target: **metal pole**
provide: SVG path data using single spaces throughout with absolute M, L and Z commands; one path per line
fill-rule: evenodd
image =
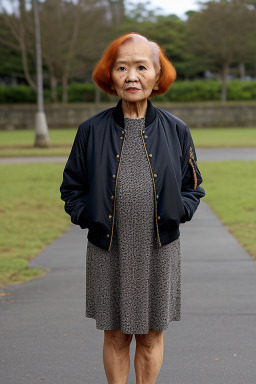
M 42 66 L 41 49 L 40 24 L 38 4 L 38 0 L 33 0 L 34 15 L 35 27 L 36 53 L 36 61 L 37 83 L 37 109 L 35 125 L 35 140 L 34 145 L 41 147 L 46 147 L 50 146 L 50 141 L 48 128 L 46 118 L 44 111 L 43 86 Z

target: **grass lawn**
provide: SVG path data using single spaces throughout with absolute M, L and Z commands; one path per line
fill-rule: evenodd
M 27 281 L 45 272 L 45 270 L 40 268 L 28 268 L 27 264 L 29 260 L 42 251 L 45 246 L 50 243 L 69 227 L 70 223 L 70 217 L 63 211 L 64 203 L 60 198 L 59 188 L 62 180 L 62 174 L 64 166 L 61 164 L 8 164 L 0 166 L 1 180 L 0 196 L 1 200 L 0 215 L 1 222 L 0 241 L 0 285 L 10 283 Z
M 34 139 L 34 132 L 31 130 L 9 131 L 0 131 L 0 157 L 33 156 L 68 156 L 77 130 L 75 129 L 50 129 L 50 138 L 52 145 L 50 148 L 37 148 L 33 147 Z
M 50 137 L 52 145 L 50 148 L 33 148 L 34 136 L 34 132 L 31 130 L 9 131 L 0 131 L 0 157 L 21 156 L 67 156 L 70 152 L 70 151 L 77 129 L 50 129 Z M 196 147 L 206 148 L 207 147 L 256 147 L 256 128 L 214 128 L 210 129 L 191 129 L 191 131 Z
M 2 226 L 0 234 L 0 286 L 10 283 L 27 281 L 42 274 L 45 270 L 38 268 L 28 268 L 28 261 L 42 251 L 45 246 L 61 235 L 70 225 L 70 218 L 64 211 L 64 203 L 60 198 L 59 188 L 61 183 L 64 164 L 46 163 L 39 164 L 8 164 L 0 165 L 1 181 L 0 195 L 1 199 L 0 217 Z M 198 162 L 204 180 L 203 186 L 206 190 L 205 200 L 228 228 L 233 233 L 248 252 L 256 259 L 256 183 L 255 179 L 256 171 L 256 161 L 232 161 L 228 162 Z
M 203 186 L 206 191 L 206 195 L 204 199 L 233 235 L 237 238 L 240 243 L 250 254 L 256 261 L 256 181 L 255 177 L 256 173 L 256 161 L 246 161 L 236 160 L 238 161 L 216 162 L 198 162 L 203 178 Z
M 256 147 L 256 127 L 252 128 L 234 128 L 196 129 L 191 129 L 191 133 L 196 147 L 201 148 L 226 147 Z

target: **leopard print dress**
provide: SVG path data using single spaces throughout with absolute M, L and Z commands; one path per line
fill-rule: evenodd
M 154 221 L 154 199 L 153 182 L 140 131 L 145 128 L 145 118 L 134 119 L 125 117 L 125 124 L 126 136 L 121 158 L 116 191 L 116 200 L 114 228 L 112 243 L 110 252 L 94 245 L 89 240 L 87 245 L 85 279 L 86 295 L 85 316 L 96 320 L 96 329 L 111 330 L 118 329 L 127 334 L 146 334 L 151 330 L 166 330 L 170 321 L 179 321 L 181 308 L 180 295 L 181 270 L 180 266 L 180 238 L 159 248 L 156 239 Z

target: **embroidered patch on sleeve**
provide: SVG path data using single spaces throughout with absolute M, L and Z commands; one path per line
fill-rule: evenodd
M 192 147 L 190 145 L 189 152 L 189 162 L 192 168 L 194 180 L 194 189 L 198 188 L 197 187 L 197 178 L 195 168 L 195 159 Z

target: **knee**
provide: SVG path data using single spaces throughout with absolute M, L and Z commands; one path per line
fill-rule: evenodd
M 125 334 L 120 330 L 104 330 L 104 342 L 105 342 L 112 345 L 115 351 L 117 351 L 117 352 L 130 346 L 130 344 L 132 340 L 133 335 L 131 334 Z
M 159 330 L 151 330 L 147 333 L 149 334 L 135 334 L 136 342 L 138 344 L 149 353 L 155 348 L 161 345 L 162 345 L 163 339 L 163 330 L 157 331 Z

